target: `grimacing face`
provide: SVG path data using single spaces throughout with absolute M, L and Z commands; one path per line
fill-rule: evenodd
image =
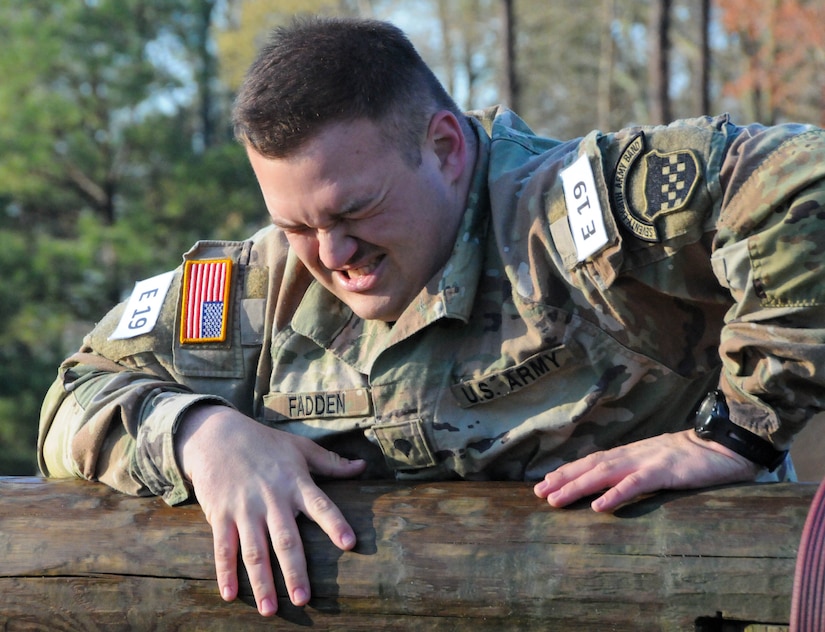
M 328 125 L 290 157 L 271 159 L 247 150 L 273 224 L 283 230 L 292 249 L 317 280 L 362 318 L 394 322 L 450 256 L 466 201 L 467 173 L 467 150 L 458 120 L 446 111 L 433 115 L 422 149 L 422 162 L 415 168 L 405 161 L 397 146 L 387 143 L 378 126 L 366 119 Z

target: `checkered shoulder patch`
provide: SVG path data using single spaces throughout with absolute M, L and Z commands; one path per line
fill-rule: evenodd
M 697 182 L 698 165 L 695 157 L 691 151 L 679 151 L 668 153 L 661 153 L 657 151 L 652 151 L 645 156 L 648 177 L 646 181 L 645 194 L 648 204 L 648 216 L 655 217 L 657 213 L 678 210 L 690 200 L 694 188 Z
M 611 189 L 613 206 L 617 217 L 627 230 L 640 239 L 650 242 L 661 241 L 661 219 L 668 214 L 680 211 L 687 208 L 702 179 L 699 159 L 692 149 L 684 149 L 668 152 L 661 152 L 654 149 L 646 152 L 646 140 L 643 132 L 639 132 L 627 144 L 617 162 Z

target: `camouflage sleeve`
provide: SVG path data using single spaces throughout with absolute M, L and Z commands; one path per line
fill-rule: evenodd
M 189 499 L 191 491 L 175 459 L 174 435 L 181 418 L 191 407 L 207 403 L 222 403 L 252 417 L 252 397 L 264 335 L 265 312 L 269 273 L 274 265 L 262 253 L 267 243 L 256 250 L 254 239 L 243 242 L 200 242 L 184 256 L 185 265 L 171 273 L 150 279 L 132 292 L 132 298 L 159 294 L 156 323 L 149 325 L 144 319 L 150 304 L 144 303 L 134 310 L 131 298 L 109 312 L 85 338 L 83 348 L 64 362 L 42 406 L 38 443 L 39 468 L 50 477 L 78 477 L 100 481 L 127 494 L 162 496 L 170 505 Z M 217 342 L 202 336 L 191 342 L 183 335 L 191 331 L 190 308 L 183 314 L 182 305 L 188 305 L 185 269 L 215 263 L 232 262 L 223 298 L 210 300 L 209 307 L 223 306 L 219 315 L 208 322 L 222 331 L 208 332 Z M 120 335 L 124 323 L 138 325 L 136 335 Z M 169 278 L 162 290 L 155 291 L 156 278 Z
M 723 197 L 711 261 L 717 278 L 730 292 L 735 302 L 726 315 L 719 348 L 722 361 L 721 387 L 727 396 L 733 421 L 772 441 L 779 449 L 785 449 L 810 417 L 825 408 L 825 285 L 823 259 L 825 252 L 825 131 L 807 126 L 787 125 L 772 127 L 752 126 L 741 130 L 730 144 L 720 169 Z
M 191 491 L 176 462 L 172 437 L 182 414 L 192 406 L 204 402 L 229 404 L 224 400 L 213 396 L 192 394 L 186 387 L 150 374 L 107 365 L 114 364 L 104 358 L 81 352 L 65 363 L 44 400 L 39 430 L 38 455 L 40 468 L 44 475 L 58 478 L 75 477 L 99 481 L 130 495 L 161 495 L 170 505 L 188 500 Z
M 573 284 L 587 292 L 588 304 L 597 307 L 596 317 L 610 324 L 610 314 L 618 314 L 625 321 L 611 333 L 618 339 L 686 375 L 720 371 L 718 385 L 728 400 L 732 420 L 785 450 L 810 418 L 825 409 L 825 172 L 825 131 L 809 125 L 737 126 L 725 116 L 682 121 L 659 127 L 631 128 L 609 135 L 585 137 L 582 151 L 602 154 L 605 171 L 605 199 L 610 202 L 607 230 L 617 235 L 599 254 L 570 269 Z

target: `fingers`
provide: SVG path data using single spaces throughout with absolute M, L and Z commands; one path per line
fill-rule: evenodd
M 591 506 L 595 511 L 610 511 L 628 500 L 652 490 L 648 488 L 652 483 L 642 476 L 632 467 L 632 463 L 622 458 L 620 454 L 600 452 L 566 465 L 546 475 L 545 479 L 534 486 L 534 493 L 538 496 L 546 499 L 551 506 L 562 507 L 587 496 L 604 492 L 600 497 L 594 500 Z
M 312 473 L 331 478 L 348 478 L 357 476 L 365 470 L 367 463 L 363 459 L 349 460 L 312 442 L 306 442 L 303 448 L 308 467 Z
M 343 550 L 354 548 L 356 541 L 354 532 L 336 505 L 310 478 L 298 481 L 295 503 L 274 503 L 265 493 L 262 498 L 271 501 L 247 506 L 237 522 L 230 516 L 224 519 L 216 519 L 214 514 L 209 516 L 213 532 L 215 562 L 218 584 L 221 595 L 227 602 L 236 599 L 238 592 L 237 561 L 239 549 L 241 560 L 246 570 L 258 610 L 263 616 L 272 616 L 278 609 L 277 594 L 270 554 L 270 543 L 283 577 L 289 599 L 296 606 L 304 606 L 309 602 L 311 594 L 304 549 L 295 517 L 299 511 L 317 523 L 337 546 Z
M 302 513 L 317 522 L 339 548 L 346 550 L 355 546 L 355 534 L 336 506 L 317 486 L 311 477 L 313 473 L 337 478 L 356 476 L 365 469 L 366 463 L 360 460 L 350 461 L 324 449 L 308 439 L 279 433 L 250 420 L 239 433 L 240 424 L 222 407 L 219 414 L 207 418 L 185 444 L 193 488 L 213 532 L 216 572 L 221 596 L 228 601 L 237 597 L 238 589 L 237 565 L 239 552 L 248 576 L 259 612 L 266 616 L 274 614 L 278 607 L 270 550 L 274 551 L 290 600 L 297 606 L 304 606 L 311 598 L 304 550 L 295 516 Z M 228 451 L 245 457 L 237 460 L 231 476 L 227 476 L 222 464 L 223 454 Z M 214 446 L 222 446 L 221 454 L 214 454 Z M 261 462 L 272 463 L 271 467 L 261 468 Z
M 319 525 L 337 547 L 343 550 L 350 550 L 355 546 L 356 540 L 355 533 L 338 508 L 320 488 L 310 479 L 298 481 L 301 500 L 300 508 L 303 514 Z M 305 454 L 310 471 L 323 476 L 338 478 L 348 478 L 357 476 L 363 472 L 367 465 L 363 459 L 351 460 L 342 457 L 337 453 L 324 449 L 313 442 L 307 445 Z
M 292 516 L 275 515 L 268 523 L 269 537 L 282 574 L 290 601 L 296 606 L 304 606 L 310 601 L 310 587 L 307 573 L 306 560 L 302 542 L 296 522 Z M 272 590 L 274 603 L 274 588 L 270 563 L 268 553 L 264 563 L 268 576 L 263 568 L 255 570 L 260 570 L 261 586 L 261 594 L 266 595 L 268 591 Z M 244 562 L 251 579 L 252 573 L 249 563 L 244 556 Z M 261 606 L 267 604 L 259 602 L 259 612 L 266 615 Z M 256 586 L 253 581 L 253 592 L 257 595 Z
M 608 512 L 618 508 L 625 503 L 629 502 L 645 494 L 661 489 L 663 486 L 655 483 L 653 479 L 644 477 L 635 472 L 629 474 L 620 480 L 614 485 L 606 490 L 604 494 L 594 500 L 591 504 L 591 508 L 597 512 Z
M 679 481 L 680 462 L 690 457 L 689 447 L 680 435 L 673 434 L 659 436 L 607 450 L 593 453 L 581 459 L 564 465 L 549 474 L 533 488 L 537 496 L 545 498 L 552 507 L 563 507 L 587 495 L 602 494 L 591 503 L 592 509 L 601 512 L 610 511 L 644 494 L 663 489 L 691 486 L 689 481 Z
M 269 551 L 269 538 L 265 529 L 252 529 L 242 531 L 240 544 L 241 552 L 241 558 L 247 573 L 259 613 L 264 616 L 274 615 L 277 611 L 277 597 Z
M 555 507 L 562 507 L 586 496 L 602 493 L 590 506 L 597 511 L 610 511 L 644 494 L 665 489 L 687 489 L 728 482 L 751 480 L 757 472 L 755 466 L 742 457 L 716 444 L 698 439 L 691 429 L 680 432 L 660 435 L 590 455 L 559 467 L 534 486 L 534 493 Z
M 271 542 L 286 588 L 289 599 L 296 606 L 304 606 L 310 601 L 311 591 L 307 570 L 306 559 L 300 532 L 293 514 L 273 509 L 268 514 L 265 533 L 253 533 L 249 543 L 241 542 L 241 556 L 248 573 L 260 614 L 267 616 L 276 612 L 277 603 L 272 570 L 268 553 L 268 543 Z M 318 524 L 330 538 L 335 545 L 344 550 L 352 549 L 356 541 L 355 534 L 338 508 L 310 479 L 299 484 L 299 505 L 301 512 Z
M 320 488 L 311 480 L 299 482 L 302 503 L 301 510 L 309 518 L 319 525 L 337 547 L 343 550 L 350 550 L 355 546 L 356 540 L 355 533 L 338 508 Z M 364 460 L 348 460 L 313 443 L 308 447 L 307 462 L 312 472 L 330 477 L 347 478 L 356 476 L 363 472 L 367 465 Z
M 296 521 L 291 515 L 274 514 L 267 522 L 257 523 L 245 522 L 237 527 L 230 521 L 213 523 L 213 541 L 217 581 L 222 598 L 227 601 L 233 601 L 238 595 L 238 578 L 237 574 L 238 552 L 247 574 L 258 610 L 262 616 L 273 616 L 279 608 L 270 551 L 270 542 L 283 576 L 290 601 L 297 606 L 307 605 L 310 597 L 310 592 L 303 546 Z
M 283 577 L 290 601 L 296 606 L 304 606 L 310 601 L 311 593 L 307 570 L 306 559 L 300 532 L 293 514 L 276 511 L 270 511 L 267 521 L 268 534 Z M 356 542 L 355 533 L 338 508 L 313 481 L 309 480 L 298 481 L 299 495 L 298 504 L 302 513 L 318 524 L 336 546 L 344 550 L 352 549 Z M 248 556 L 242 543 L 241 552 L 261 614 L 274 613 L 270 606 L 275 604 L 271 570 L 268 557 L 258 559 L 257 540 L 252 551 L 257 554 Z M 273 597 L 272 604 L 266 602 L 271 590 Z
M 321 489 L 311 483 L 302 490 L 303 505 L 302 512 L 309 518 L 319 525 L 337 547 L 343 550 L 349 550 L 353 548 L 356 542 L 355 533 L 338 508 Z
M 212 524 L 213 536 L 213 546 L 217 578 L 220 594 L 225 601 L 232 601 L 237 597 L 238 591 L 237 565 L 238 545 L 238 536 L 233 526 L 226 529 L 224 525 Z
M 264 529 L 255 529 L 244 526 L 240 534 L 232 520 L 221 521 L 211 520 L 213 535 L 213 547 L 218 587 L 222 598 L 226 601 L 232 601 L 237 597 L 239 588 L 237 569 L 239 547 L 241 554 L 241 558 L 246 569 L 258 610 L 264 616 L 271 616 L 277 612 L 277 598 L 269 553 L 269 538 Z

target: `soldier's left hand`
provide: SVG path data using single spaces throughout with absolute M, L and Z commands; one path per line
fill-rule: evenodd
M 666 489 L 690 489 L 720 484 L 753 480 L 759 472 L 759 467 L 747 459 L 715 442 L 702 440 L 691 430 L 661 435 L 608 450 L 593 453 L 581 459 L 568 463 L 549 473 L 534 488 L 535 494 L 555 507 L 563 507 L 581 498 L 595 494 L 600 494 L 591 504 L 592 509 L 599 512 L 610 511 L 645 494 Z

